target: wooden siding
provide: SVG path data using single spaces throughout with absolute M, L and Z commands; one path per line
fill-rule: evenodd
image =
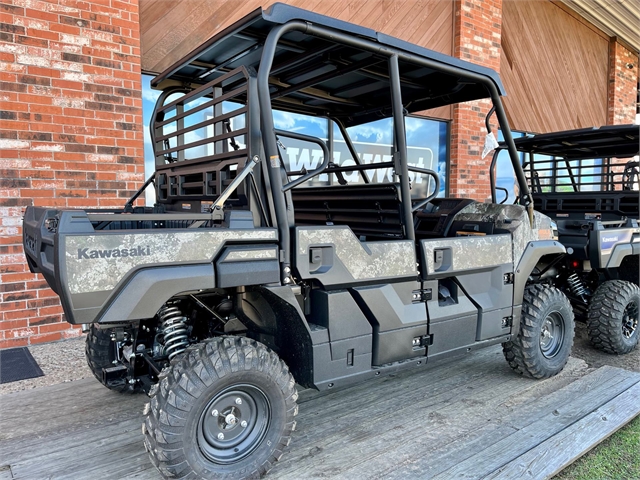
M 140 15 L 142 54 L 142 71 L 152 73 L 159 73 L 184 56 L 225 27 L 259 7 L 267 8 L 275 0 L 183 0 L 170 2 L 165 0 L 140 0 Z M 448 55 L 452 55 L 453 31 L 453 2 L 436 0 L 284 0 L 289 4 L 376 30 Z M 450 118 L 450 108 L 427 112 L 433 116 Z
M 607 124 L 608 51 L 610 41 L 602 33 L 549 1 L 504 1 L 503 8 L 501 74 L 507 93 L 504 102 L 511 129 L 540 133 L 558 130 L 572 129 Z

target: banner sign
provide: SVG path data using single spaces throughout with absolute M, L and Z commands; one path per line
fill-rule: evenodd
M 279 136 L 280 143 L 285 147 L 280 149 L 286 171 L 314 170 L 319 167 L 323 160 L 323 153 L 319 146 L 309 142 Z M 355 149 L 358 153 L 360 163 L 365 165 L 392 162 L 392 146 L 384 144 L 359 142 L 354 142 Z M 367 177 L 370 183 L 388 183 L 393 182 L 393 170 L 390 166 L 362 171 L 343 172 L 344 179 L 350 184 L 364 184 L 363 175 Z M 408 163 L 413 166 L 438 171 L 438 163 L 432 150 L 427 147 L 408 147 Z M 431 176 L 409 172 L 412 198 L 426 198 L 435 189 L 435 182 Z M 346 144 L 343 140 L 334 141 L 333 161 L 337 166 L 350 166 L 356 164 Z M 338 180 L 335 175 L 321 174 L 303 185 L 311 186 L 337 184 Z M 441 190 L 444 191 L 444 181 L 441 177 Z

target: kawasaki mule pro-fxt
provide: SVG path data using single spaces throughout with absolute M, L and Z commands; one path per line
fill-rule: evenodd
M 61 299 L 68 323 L 87 325 L 87 360 L 97 378 L 110 388 L 120 390 L 147 389 L 150 398 L 143 430 L 150 458 L 164 476 L 174 478 L 254 477 L 265 473 L 286 449 L 295 425 L 297 384 L 321 390 L 342 387 L 403 369 L 419 368 L 486 346 L 502 343 L 508 363 L 521 374 L 541 379 L 558 373 L 568 360 L 573 338 L 573 313 L 564 293 L 529 276 L 538 264 L 566 253 L 553 236 L 550 219 L 532 211 L 526 183 L 500 99 L 503 89 L 497 73 L 361 27 L 277 3 L 268 11 L 258 10 L 222 31 L 151 82 L 162 91 L 150 123 L 156 160 L 154 208 L 132 207 L 135 197 L 120 211 L 88 211 L 27 208 L 24 224 L 24 245 L 32 271 L 41 272 Z M 465 198 L 437 198 L 440 177 L 433 171 L 407 165 L 406 114 L 486 97 L 493 102 L 523 194 L 523 206 L 480 203 Z M 347 130 L 388 117 L 394 142 L 389 162 L 363 163 Z M 274 128 L 275 113 L 304 114 L 332 124 L 344 139 L 351 158 L 336 164 L 331 160 L 335 141 Z M 321 149 L 324 157 L 317 168 L 286 171 L 281 143 L 292 138 L 313 143 Z M 421 198 L 412 198 L 410 175 L 435 186 Z M 373 183 L 374 169 L 391 170 L 391 183 Z

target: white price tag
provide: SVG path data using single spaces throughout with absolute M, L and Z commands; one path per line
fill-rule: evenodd
M 499 144 L 496 139 L 493 133 L 493 131 L 485 136 L 485 141 L 484 146 L 481 157 L 483 159 L 493 150 L 499 146 Z

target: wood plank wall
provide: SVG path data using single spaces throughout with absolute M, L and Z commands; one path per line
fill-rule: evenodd
M 512 129 L 538 133 L 607 124 L 608 38 L 600 31 L 564 8 L 550 1 L 538 0 L 504 0 L 503 5 L 501 74 L 508 96 L 503 100 Z M 222 29 L 260 6 L 266 8 L 276 0 L 140 0 L 140 14 L 143 72 L 159 73 Z M 453 33 L 453 1 L 441 0 L 284 0 L 289 4 L 371 28 L 445 54 L 452 55 Z M 431 116 L 450 119 L 451 111 L 449 107 L 423 113 Z
M 142 71 L 150 73 L 159 73 L 187 54 L 222 29 L 259 7 L 266 8 L 276 0 L 140 0 L 140 13 L 142 56 Z M 285 3 L 367 27 L 448 55 L 452 55 L 453 33 L 453 2 L 438 0 L 280 0 Z M 427 112 L 432 116 L 450 119 L 450 107 Z
M 549 1 L 508 0 L 503 2 L 501 76 L 508 94 L 504 100 L 506 112 L 512 129 L 540 133 L 558 130 L 581 128 L 607 124 L 608 55 L 609 39 L 602 33 L 562 8 Z
M 178 1 L 156 0 L 140 0 L 140 15 L 142 46 L 142 71 L 159 73 L 222 29 L 260 6 L 265 8 L 275 2 L 271 0 L 182 0 Z M 287 0 L 286 3 L 364 26 L 446 54 L 451 54 L 453 22 L 452 18 L 453 2 L 434 0 Z

